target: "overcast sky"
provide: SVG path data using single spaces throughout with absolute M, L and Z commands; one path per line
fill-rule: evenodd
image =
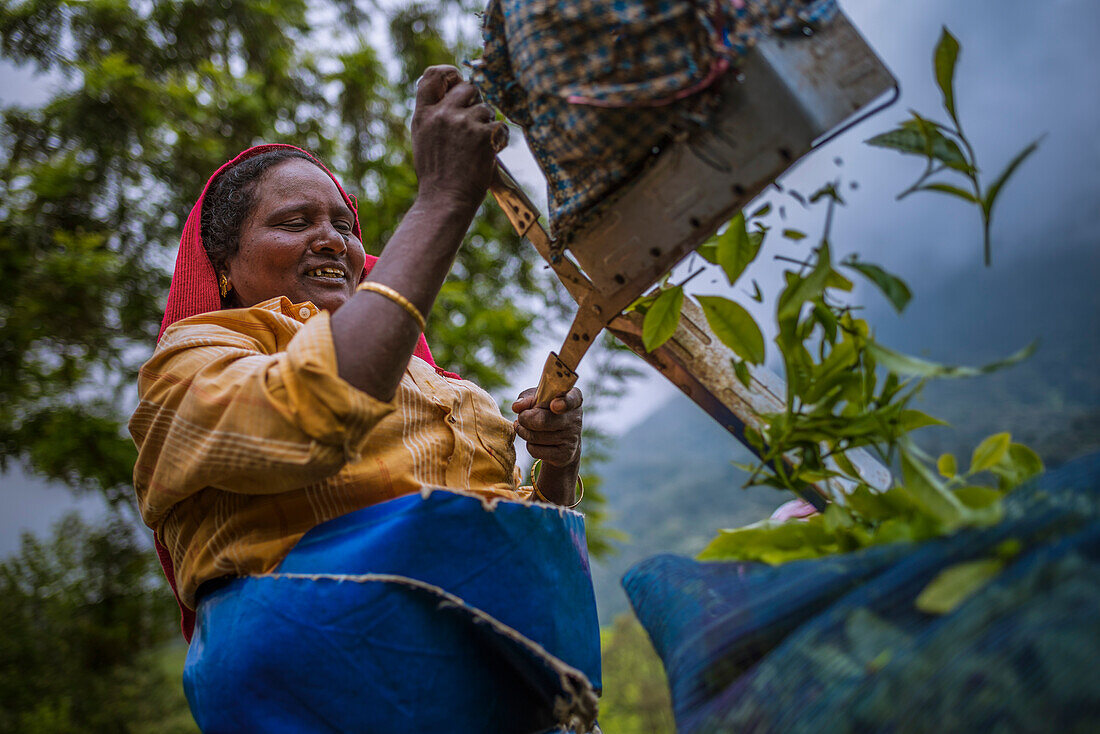
M 1041 150 L 1025 165 L 1000 199 L 995 219 L 994 266 L 1046 249 L 1094 243 L 1100 194 L 1100 93 L 1099 2 L 1086 0 L 847 0 L 842 7 L 902 84 L 901 102 L 806 159 L 782 181 L 786 186 L 807 192 L 838 175 L 860 183 L 857 191 L 845 190 L 849 204 L 836 220 L 833 239 L 839 252 L 858 251 L 864 259 L 879 262 L 909 279 L 919 299 L 920 285 L 949 274 L 972 273 L 977 289 L 982 283 L 980 223 L 975 210 L 934 194 L 915 195 L 899 203 L 893 197 L 910 184 L 920 170 L 919 162 L 863 145 L 862 141 L 902 120 L 910 107 L 932 118 L 944 118 L 931 67 L 931 53 L 945 23 L 964 46 L 956 80 L 961 118 L 988 177 L 996 174 L 1018 149 L 1046 133 Z M 42 531 L 70 502 L 67 493 L 9 475 L 1 478 L 0 555 L 15 549 L 19 528 Z M 642 380 L 606 421 L 623 430 L 672 396 L 674 389 L 658 377 Z M 34 102 L 49 94 L 40 80 L 0 64 L 0 99 Z M 766 292 L 778 287 L 781 267 L 763 259 L 748 276 L 757 278 Z M 797 203 L 786 202 L 789 226 L 820 233 L 817 214 L 800 214 Z M 540 187 L 530 166 L 513 150 L 506 159 L 532 189 Z M 531 357 L 532 368 L 516 376 L 516 389 L 535 383 L 545 347 Z M 755 314 L 767 322 L 769 303 Z M 708 288 L 705 276 L 697 285 Z

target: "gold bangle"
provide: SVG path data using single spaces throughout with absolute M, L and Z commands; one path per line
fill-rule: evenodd
M 426 331 L 426 321 L 424 317 L 414 304 L 394 289 L 381 283 L 370 281 L 365 281 L 358 286 L 357 290 L 374 292 L 387 298 L 403 308 L 414 320 L 421 332 Z
M 532 466 L 531 475 L 532 486 L 534 493 L 541 501 L 551 504 L 558 504 L 548 499 L 542 494 L 537 485 L 537 479 L 541 471 L 542 459 L 537 459 Z M 558 505 L 568 509 L 572 509 L 577 507 L 583 498 L 584 492 L 583 480 L 578 473 L 576 490 L 578 494 L 576 501 L 571 505 Z

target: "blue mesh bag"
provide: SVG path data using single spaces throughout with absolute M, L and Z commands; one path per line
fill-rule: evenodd
M 656 556 L 637 565 L 624 577 L 624 585 L 668 672 L 678 730 L 683 734 L 699 732 L 818 732 L 1095 731 L 1100 719 L 1100 679 L 1093 673 L 1100 656 L 1100 454 L 1070 463 L 1013 491 L 1006 499 L 1006 517 L 999 525 L 921 543 L 880 546 L 849 554 L 771 567 L 753 563 L 702 563 L 675 556 Z M 996 556 L 1008 545 L 1015 551 L 1000 573 L 947 614 L 924 613 L 914 600 L 941 571 L 959 563 Z

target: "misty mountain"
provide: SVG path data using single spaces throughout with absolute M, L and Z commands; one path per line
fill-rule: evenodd
M 929 429 L 919 437 L 929 452 L 954 451 L 961 460 L 982 437 L 1000 431 L 1010 431 L 1015 439 L 1034 447 L 1051 467 L 1100 448 L 1100 287 L 1100 248 L 1091 242 L 1053 252 L 1038 242 L 1031 256 L 1014 262 L 954 275 L 939 283 L 918 288 L 911 308 L 900 317 L 875 309 L 869 317 L 880 341 L 914 354 L 949 363 L 979 364 L 997 360 L 1036 340 L 1039 350 L 1029 359 L 1009 369 L 977 379 L 937 381 L 928 386 L 918 407 L 951 423 L 952 429 Z

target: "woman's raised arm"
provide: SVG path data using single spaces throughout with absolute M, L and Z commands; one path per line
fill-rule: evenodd
M 498 126 L 490 109 L 481 103 L 476 88 L 464 81 L 455 67 L 435 66 L 427 70 L 417 86 L 416 107 L 412 122 L 413 154 L 419 185 L 418 199 L 407 213 L 368 276 L 370 281 L 389 287 L 408 300 L 423 316 L 429 313 L 492 177 L 494 164 L 493 131 Z M 379 400 L 392 400 L 420 332 L 412 316 L 397 302 L 375 291 L 360 291 L 333 315 L 331 325 L 340 377 Z

